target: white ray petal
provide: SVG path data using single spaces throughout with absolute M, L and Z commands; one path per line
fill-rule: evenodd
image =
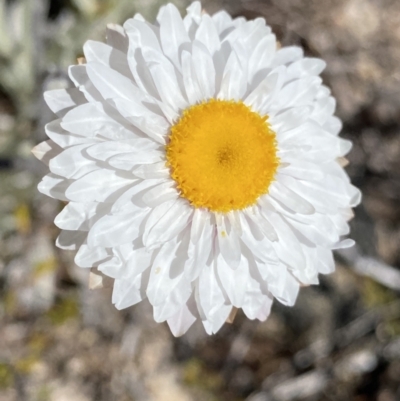
M 176 200 L 179 196 L 179 194 L 175 187 L 175 183 L 171 180 L 166 182 L 161 183 L 150 189 L 143 194 L 142 199 L 145 204 L 150 207 L 155 207 L 164 202 L 172 200 Z
M 110 256 L 104 247 L 90 247 L 87 245 L 81 245 L 76 255 L 74 260 L 77 265 L 85 268 L 89 268 L 102 261 Z
M 115 280 L 113 292 L 112 301 L 116 308 L 120 310 L 129 307 L 138 303 L 145 298 L 142 288 L 142 275 L 138 275 L 135 279 L 131 280 L 119 279 Z
M 293 62 L 288 68 L 288 76 L 292 78 L 298 78 L 313 75 L 317 76 L 326 68 L 326 64 L 323 60 L 316 58 L 309 58 L 307 57 L 300 60 Z
M 247 87 L 247 78 L 240 65 L 239 61 L 235 52 L 231 52 L 231 53 L 225 67 L 220 88 L 218 95 L 218 99 L 230 100 L 234 100 L 238 101 L 241 100 L 246 91 Z
M 111 24 L 107 24 L 106 35 L 107 44 L 119 50 L 124 53 L 126 53 L 128 49 L 128 42 L 129 42 L 125 32 L 122 26 L 115 24 L 109 23 Z
M 64 208 L 56 217 L 54 221 L 55 225 L 60 228 L 66 230 L 82 230 L 87 231 L 89 228 L 89 222 L 92 217 L 96 215 L 96 210 L 97 206 L 104 206 L 94 202 L 83 203 L 77 202 L 69 202 Z M 105 214 L 107 213 L 107 208 L 105 208 Z
M 172 60 L 176 67 L 180 70 L 180 53 L 185 43 L 189 43 L 190 41 L 178 9 L 172 4 L 167 4 L 162 13 L 156 18 L 160 25 L 160 36 L 163 50 L 166 55 Z
M 199 275 L 202 270 L 206 265 L 210 258 L 213 246 L 214 238 L 214 225 L 208 215 L 207 217 L 204 217 L 204 224 L 200 227 L 201 231 L 200 233 L 196 235 L 197 242 L 195 243 L 191 240 L 189 244 L 188 255 L 188 260 L 187 265 L 185 268 L 185 273 L 188 278 L 191 282 L 195 280 Z M 193 228 L 193 222 L 192 220 L 191 234 L 192 236 Z
M 86 175 L 70 184 L 66 192 L 67 199 L 72 201 L 81 202 L 95 201 L 100 202 L 111 201 L 110 197 L 115 196 L 116 192 L 122 188 L 131 186 L 136 181 L 133 179 L 125 178 L 111 170 L 102 169 L 94 171 Z
M 232 309 L 232 305 L 222 304 L 224 305 L 219 306 L 210 317 L 206 320 L 202 321 L 204 327 L 206 331 L 209 335 L 214 334 L 220 330 L 223 325 L 226 321 L 230 314 Z
M 153 314 L 155 322 L 163 322 L 172 318 L 184 307 L 192 293 L 192 288 L 189 282 L 186 281 L 184 277 L 182 278 L 167 297 L 161 304 L 153 306 Z
M 108 114 L 108 112 L 100 102 L 93 103 L 88 103 L 78 106 L 67 113 L 60 122 L 60 126 L 65 130 L 77 135 L 83 136 L 89 138 L 93 138 L 99 135 L 112 139 L 133 138 L 137 136 L 135 132 L 129 129 L 118 121 L 117 116 Z M 55 122 L 53 122 L 48 125 L 48 129 L 55 130 L 56 128 Z M 121 115 L 119 118 L 122 119 Z
M 87 73 L 87 65 L 74 65 L 69 67 L 68 72 L 69 77 L 75 85 L 83 94 L 87 101 L 91 102 L 102 101 L 102 95 L 97 89 L 91 81 Z
M 194 104 L 198 102 L 202 99 L 202 94 L 197 80 L 196 75 L 192 61 L 192 55 L 187 51 L 182 51 L 182 73 L 185 90 L 188 99 L 190 104 Z
M 56 240 L 56 246 L 61 249 L 66 250 L 70 250 L 77 251 L 86 241 L 87 233 L 80 231 L 70 231 L 62 230 Z
M 213 262 L 211 264 L 207 264 L 202 270 L 199 276 L 199 280 L 196 289 L 196 300 L 199 305 L 207 318 L 211 317 L 225 302 L 225 297 L 222 291 L 221 285 L 217 278 L 217 272 Z
M 228 13 L 224 10 L 222 10 L 213 15 L 212 18 L 216 26 L 217 30 L 220 35 L 225 31 L 231 27 L 233 26 L 232 19 Z
M 60 117 L 64 116 L 68 111 L 77 106 L 86 103 L 86 100 L 83 94 L 76 88 L 70 88 L 66 89 L 60 89 L 52 90 L 44 92 L 44 98 L 48 106 L 52 112 L 56 114 Z
M 198 84 L 204 100 L 211 98 L 215 95 L 215 69 L 213 61 L 211 56 L 207 48 L 200 42 L 194 41 L 192 49 L 192 63 L 194 71 L 196 75 Z
M 276 49 L 276 39 L 275 35 L 271 34 L 261 39 L 256 45 L 254 49 L 250 49 L 251 55 L 249 61 L 249 66 L 248 81 L 252 83 L 256 75 L 264 70 L 269 67 L 274 56 Z
M 156 163 L 139 165 L 132 170 L 133 173 L 136 177 L 144 179 L 165 179 L 170 177 L 170 173 L 169 169 L 165 165 L 165 161 L 161 161 Z
M 97 62 L 102 64 L 108 68 L 110 67 L 126 77 L 132 80 L 132 74 L 129 68 L 127 61 L 126 54 L 115 48 L 109 45 L 99 42 L 90 40 L 85 43 L 83 49 L 84 53 L 87 63 Z
M 145 245 L 150 248 L 170 240 L 182 232 L 189 222 L 193 213 L 193 209 L 189 206 L 185 200 L 178 198 L 175 202 L 154 225 L 147 236 L 144 240 Z
M 231 269 L 235 269 L 239 266 L 241 259 L 241 250 L 239 238 L 235 230 L 231 225 L 228 217 L 222 214 L 216 214 L 216 222 L 218 235 L 217 237 L 220 251 L 222 256 Z
M 182 236 L 179 236 L 163 244 L 157 254 L 152 265 L 149 282 L 146 293 L 150 302 L 154 306 L 163 304 L 174 289 L 182 280 L 185 280 L 184 273 L 184 260 L 185 262 L 188 243 L 187 239 L 180 240 Z
M 195 39 L 205 45 L 209 51 L 211 55 L 220 49 L 221 45 L 220 40 L 217 29 L 213 20 L 208 14 L 204 14 L 201 19 L 201 21 L 196 33 Z
M 261 231 L 259 227 L 250 219 L 244 214 L 240 215 L 243 232 L 242 232 L 241 239 L 243 242 L 254 256 L 265 263 L 268 263 L 272 265 L 277 265 L 279 262 L 279 260 L 272 244 Z
M 140 210 L 122 215 L 107 215 L 98 220 L 92 227 L 89 232 L 87 240 L 89 246 L 94 247 L 98 246 L 111 247 L 117 246 L 131 242 L 138 237 L 140 231 L 139 227 L 146 215 L 146 213 Z
M 184 335 L 197 319 L 198 315 L 195 304 L 194 297 L 192 297 L 176 314 L 167 320 L 167 322 L 173 335 L 177 337 Z
M 69 201 L 70 199 L 66 195 L 66 191 L 73 182 L 72 180 L 69 180 L 51 173 L 43 177 L 42 181 L 38 185 L 38 191 L 50 197 L 64 201 Z
M 287 207 L 297 213 L 309 215 L 315 213 L 315 209 L 312 204 L 307 201 L 282 183 L 277 180 L 270 185 L 269 191 L 269 195 L 280 202 Z
M 87 65 L 87 73 L 90 79 L 105 100 L 112 99 L 124 99 L 130 101 L 135 100 L 136 102 L 143 101 L 147 101 L 151 102 L 151 98 L 135 85 L 132 80 L 128 78 L 116 71 L 98 62 L 93 62 Z
M 304 53 L 302 48 L 295 46 L 287 46 L 289 47 L 284 47 L 278 50 L 276 53 L 272 63 L 273 66 L 285 65 L 286 64 L 292 63 L 302 58 Z
M 241 259 L 237 268 L 233 269 L 220 254 L 217 259 L 217 271 L 222 285 L 226 292 L 231 304 L 236 307 L 241 308 L 245 299 L 245 295 L 249 274 L 248 260 L 242 255 Z
M 46 141 L 42 142 L 41 143 L 35 146 L 32 150 L 32 152 L 37 159 L 41 161 L 47 165 L 49 165 L 50 160 L 55 157 L 60 153 L 62 152 L 62 148 L 61 148 L 55 143 L 51 140 Z

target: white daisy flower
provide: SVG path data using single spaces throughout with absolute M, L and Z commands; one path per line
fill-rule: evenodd
M 174 335 L 184 334 L 197 318 L 201 320 L 208 334 L 217 333 L 234 308 L 242 308 L 249 319 L 266 320 L 274 298 L 286 305 L 293 305 L 301 285 L 318 284 L 318 273 L 331 273 L 334 269 L 332 250 L 352 245 L 352 240 L 341 238 L 349 233 L 348 221 L 360 199 L 360 192 L 352 185 L 338 161 L 351 149 L 351 143 L 338 137 L 342 122 L 334 115 L 335 101 L 319 76 L 325 65 L 323 60 L 305 57 L 300 47 L 278 47 L 275 36 L 262 17 L 250 22 L 243 18 L 232 19 L 224 10 L 212 16 L 202 13 L 200 2 L 194 2 L 183 19 L 173 4 L 161 8 L 154 26 L 137 15 L 122 26 L 110 25 L 107 30 L 107 44 L 88 40 L 84 46 L 86 64 L 69 67 L 69 75 L 76 88 L 46 92 L 45 98 L 50 108 L 60 117 L 45 127 L 50 139 L 34 148 L 35 156 L 48 163 L 50 172 L 38 186 L 42 193 L 68 203 L 54 222 L 62 231 L 56 242 L 60 248 L 78 250 L 74 262 L 83 268 L 93 267 L 115 280 L 112 301 L 118 309 L 129 307 L 147 298 L 154 309 L 154 319 L 158 322 L 167 321 Z

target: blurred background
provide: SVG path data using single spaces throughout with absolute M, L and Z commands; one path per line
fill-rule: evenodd
M 265 17 L 283 45 L 302 45 L 307 55 L 321 57 L 328 63 L 323 79 L 332 89 L 338 103 L 337 113 L 344 122 L 343 136 L 355 142 L 347 169 L 355 185 L 362 189 L 364 197 L 352 223 L 352 236 L 357 242 L 357 247 L 337 255 L 337 272 L 321 278 L 321 285 L 302 289 L 296 307 L 288 308 L 275 304 L 270 318 L 264 323 L 249 321 L 239 312 L 233 324 L 227 325 L 215 336 L 210 337 L 196 324 L 183 338 L 173 339 L 166 324 L 153 323 L 151 308 L 144 303 L 123 311 L 115 310 L 110 301 L 111 289 L 88 290 L 88 271 L 77 268 L 73 262 L 74 254 L 56 249 L 54 243 L 58 230 L 52 222 L 63 205 L 38 193 L 36 186 L 46 169 L 30 154 L 30 149 L 45 138 L 43 125 L 54 118 L 41 99 L 43 90 L 68 86 L 67 67 L 82 55 L 82 46 L 86 39 L 104 40 L 106 22 L 121 23 L 138 11 L 153 22 L 162 0 L 0 0 L 0 401 L 261 401 L 319 400 L 394 401 L 400 399 L 400 0 L 206 0 L 202 5 L 211 14 L 223 7 L 234 16 Z M 173 2 L 183 11 L 189 2 L 181 0 Z

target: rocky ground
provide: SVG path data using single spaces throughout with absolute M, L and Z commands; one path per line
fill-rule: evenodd
M 363 204 L 356 210 L 352 233 L 358 247 L 337 255 L 337 272 L 321 279 L 321 286 L 302 289 L 296 306 L 289 309 L 276 304 L 268 321 L 263 323 L 249 321 L 239 312 L 233 324 L 227 325 L 215 336 L 207 337 L 200 326 L 194 326 L 183 338 L 173 339 L 166 325 L 154 324 L 149 305 L 142 304 L 120 312 L 110 304 L 110 289 L 88 290 L 88 272 L 73 266 L 73 255 L 55 248 L 56 229 L 52 221 L 63 206 L 39 194 L 35 188 L 45 169 L 30 156 L 30 148 L 43 138 L 43 125 L 53 118 L 41 99 L 43 89 L 66 85 L 66 68 L 80 55 L 83 42 L 88 38 L 102 39 L 106 22 L 121 22 L 138 10 L 151 20 L 162 1 L 150 0 L 13 0 L 0 0 L 0 401 L 190 401 L 288 401 L 295 400 L 348 401 L 395 401 L 400 399 L 400 51 L 400 2 L 395 0 L 210 0 L 202 3 L 210 14 L 223 7 L 236 16 L 265 17 L 284 45 L 297 44 L 304 47 L 307 54 L 324 58 L 328 66 L 323 77 L 337 98 L 337 112 L 344 122 L 343 136 L 354 140 L 348 172 L 364 194 Z M 184 10 L 186 2 L 182 0 L 175 3 Z

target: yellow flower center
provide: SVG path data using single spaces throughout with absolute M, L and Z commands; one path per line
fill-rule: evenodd
M 277 155 L 277 147 L 276 136 L 267 121 L 269 116 L 262 116 L 252 110 L 241 102 L 217 100 L 213 99 L 206 102 L 192 106 L 184 111 L 182 116 L 176 124 L 172 127 L 169 142 L 166 147 L 167 164 L 170 168 L 172 177 L 176 182 L 182 196 L 188 200 L 194 208 L 205 208 L 215 212 L 225 212 L 242 209 L 252 205 L 257 201 L 258 197 L 268 192 L 269 185 L 274 178 L 279 162 Z

